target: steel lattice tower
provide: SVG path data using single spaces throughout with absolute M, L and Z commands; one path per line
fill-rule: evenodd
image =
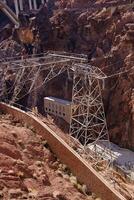
M 73 89 L 72 94 L 72 107 L 70 127 L 70 133 L 73 138 L 76 138 L 76 144 L 79 140 L 81 147 L 77 149 L 77 152 L 81 155 L 83 155 L 83 157 L 88 159 L 88 155 L 93 158 L 93 162 L 97 163 L 102 160 L 105 156 L 106 151 L 105 153 L 106 148 L 105 144 L 109 145 L 109 138 L 106 120 L 104 109 L 104 107 L 102 99 L 101 88 L 103 81 L 103 80 L 106 76 L 99 69 L 86 64 L 76 64 L 74 67 Z M 100 151 L 100 146 L 98 145 L 103 145 L 104 149 Z M 109 157 L 111 157 L 110 152 L 109 153 Z
M 104 73 L 100 69 L 87 64 L 86 63 L 86 59 L 82 57 L 73 55 L 52 53 L 48 53 L 40 57 L 33 57 L 26 60 L 14 60 L 6 61 L 2 66 L 9 65 L 16 74 L 15 86 L 14 91 L 13 97 L 9 103 L 15 105 L 16 100 L 26 95 L 38 90 L 39 88 L 44 87 L 50 81 L 54 78 L 67 71 L 69 77 L 73 74 L 72 104 L 71 108 L 70 133 L 70 144 L 72 147 L 72 139 L 73 141 L 73 147 L 75 144 L 79 144 L 75 150 L 85 159 L 91 159 L 95 164 L 102 162 L 105 158 L 111 162 L 111 155 L 110 148 L 106 146 L 109 145 L 109 137 L 108 133 L 106 120 L 102 98 L 101 90 L 102 90 L 103 81 L 106 77 Z M 22 96 L 19 95 L 26 82 L 28 82 L 29 86 L 27 93 Z M 46 71 L 45 75 L 42 80 L 41 84 L 36 84 L 38 78 L 42 71 Z

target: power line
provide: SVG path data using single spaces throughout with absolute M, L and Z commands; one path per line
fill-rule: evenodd
M 133 67 L 127 70 L 113 74 L 109 76 L 104 77 L 104 79 L 112 78 L 116 76 L 124 74 L 132 70 L 133 68 L 134 70 L 134 65 Z
M 120 69 L 123 70 L 124 69 L 123 73 L 122 71 L 120 72 L 115 73 L 110 75 L 108 75 L 105 77 L 103 78 L 106 79 L 111 78 L 118 75 L 129 72 L 129 71 L 133 69 L 133 66 L 131 69 L 127 70 L 125 70 L 125 67 Z M 121 63 L 123 61 L 118 61 L 118 62 L 108 65 L 105 67 L 100 69 L 103 70 L 101 69 L 106 69 L 117 64 Z M 12 63 L 11 61 L 11 64 L 14 64 L 19 65 L 18 67 L 12 69 L 15 69 L 13 70 L 19 69 L 25 67 L 23 66 L 21 66 L 19 64 L 20 63 Z M 27 68 L 34 67 L 32 66 L 25 66 Z M 45 63 L 41 64 L 40 63 L 39 66 L 40 68 L 40 65 L 43 65 L 42 66 L 46 64 Z M 32 59 L 34 58 L 32 57 L 31 57 L 29 58 L 28 59 L 29 60 L 31 58 Z M 133 61 L 128 62 L 130 63 L 134 63 Z M 27 61 L 27 59 L 26 60 L 25 58 L 24 62 Z M 37 56 L 41 54 L 36 54 Z M 41 57 L 39 58 L 43 58 L 45 57 Z

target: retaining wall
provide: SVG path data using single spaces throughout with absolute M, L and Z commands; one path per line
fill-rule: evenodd
M 33 126 L 37 133 L 47 140 L 49 145 L 50 145 L 51 150 L 55 153 L 60 160 L 70 168 L 74 175 L 76 175 L 78 179 L 80 182 L 85 184 L 91 191 L 95 193 L 104 200 L 126 200 L 124 197 L 113 188 L 93 169 L 92 166 L 85 161 L 68 145 L 53 131 L 46 125 L 40 120 L 36 117 L 25 112 L 20 110 L 20 109 L 13 107 L 3 103 L 0 103 L 0 110 L 10 114 L 14 117 L 22 122 L 23 122 L 30 126 Z

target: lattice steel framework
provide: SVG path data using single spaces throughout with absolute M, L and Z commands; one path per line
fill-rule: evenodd
M 85 64 L 75 64 L 74 69 L 73 89 L 72 94 L 72 109 L 70 128 L 70 135 L 77 139 L 77 140 L 76 144 L 79 140 L 80 144 L 78 150 L 79 153 L 85 158 L 89 159 L 88 155 L 92 158 L 94 163 L 98 163 L 98 162 L 102 161 L 103 158 L 106 157 L 106 152 L 107 146 L 105 146 L 105 144 L 110 145 L 108 132 L 106 120 L 102 98 L 101 89 L 102 91 L 103 82 L 102 80 L 106 77 L 104 73 L 102 73 L 99 69 L 89 65 Z M 100 145 L 103 145 L 103 150 L 100 150 Z M 111 156 L 110 151 L 109 153 L 109 159 Z
M 90 65 L 86 64 L 86 59 L 81 57 L 76 57 L 73 55 L 64 55 L 52 53 L 48 53 L 40 57 L 31 58 L 24 60 L 8 61 L 3 64 L 8 65 L 13 69 L 16 74 L 16 77 L 14 85 L 14 91 L 13 96 L 10 102 L 13 105 L 19 98 L 23 98 L 26 94 L 21 97 L 19 95 L 25 84 L 27 82 L 29 86 L 27 92 L 27 94 L 38 90 L 38 88 L 43 87 L 52 79 L 66 71 L 68 72 L 68 76 L 71 77 L 70 71 L 73 75 L 73 80 L 72 103 L 71 110 L 70 131 L 70 137 L 71 135 L 70 143 L 71 146 L 73 140 L 73 146 L 80 155 L 86 159 L 92 161 L 95 165 L 103 161 L 104 158 L 106 158 L 108 162 L 107 163 L 111 162 L 111 154 L 109 148 L 106 144 L 109 146 L 109 138 L 106 121 L 104 109 L 101 92 L 101 89 L 104 78 L 106 78 L 105 74 L 99 69 Z M 46 71 L 45 76 L 39 85 L 36 83 L 40 74 L 43 72 L 41 71 Z

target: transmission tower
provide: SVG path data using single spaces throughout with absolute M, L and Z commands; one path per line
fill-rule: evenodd
M 45 87 L 46 84 L 54 78 L 67 71 L 70 78 L 73 72 L 73 80 L 72 101 L 70 123 L 70 145 L 76 148 L 76 150 L 84 159 L 92 161 L 92 163 L 96 165 L 105 160 L 106 159 L 108 166 L 112 159 L 111 155 L 109 137 L 108 133 L 106 120 L 102 98 L 102 94 L 101 93 L 103 80 L 107 77 L 100 69 L 87 64 L 86 63 L 86 58 L 81 56 L 72 55 L 64 54 L 60 54 L 52 52 L 46 54 L 41 57 L 33 57 L 26 60 L 12 60 L 8 63 L 9 62 L 3 63 L 7 65 L 10 64 L 13 70 L 18 74 L 16 82 L 17 83 L 14 90 L 14 94 L 12 100 L 12 104 L 14 104 L 16 99 L 21 98 L 30 93 L 42 87 Z M 23 94 L 23 96 L 19 96 L 21 89 L 26 81 L 29 81 L 29 88 L 26 94 Z M 43 71 L 45 71 L 41 84 L 37 84 L 38 77 L 41 75 Z M 25 70 L 28 69 L 30 75 L 26 76 Z M 73 145 L 71 144 L 73 140 Z M 75 144 L 79 144 L 78 146 Z
M 72 96 L 72 107 L 70 127 L 70 135 L 74 138 L 76 138 L 76 144 L 78 140 L 80 143 L 79 147 L 77 151 L 80 155 L 87 159 L 92 158 L 93 162 L 97 164 L 98 162 L 102 162 L 103 158 L 107 158 L 106 148 L 107 150 L 110 144 L 109 141 L 109 137 L 106 120 L 102 98 L 101 89 L 102 84 L 103 80 L 106 76 L 99 69 L 87 64 L 75 64 L 74 69 L 73 87 Z M 111 155 L 109 151 L 109 158 L 111 161 Z

